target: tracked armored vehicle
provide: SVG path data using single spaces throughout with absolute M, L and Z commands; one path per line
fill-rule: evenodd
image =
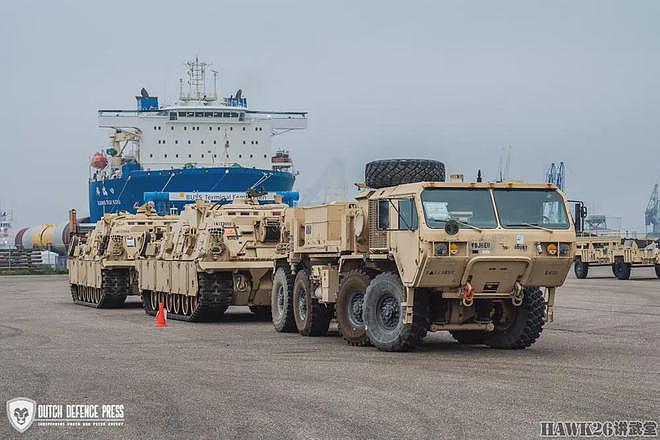
M 577 278 L 582 279 L 586 278 L 590 267 L 610 266 L 615 277 L 620 280 L 629 280 L 632 268 L 647 267 L 654 267 L 656 274 L 660 279 L 660 243 L 654 239 L 642 239 L 622 238 L 618 236 L 596 236 L 584 235 L 577 237 L 577 246 L 574 265 L 574 271 Z
M 75 235 L 70 242 L 68 263 L 69 277 L 72 298 L 75 303 L 98 308 L 119 307 L 123 305 L 128 295 L 138 295 L 135 264 L 146 244 L 144 240 L 147 234 L 151 237 L 161 237 L 172 222 L 176 220 L 176 216 L 159 216 L 151 205 L 147 204 L 138 208 L 135 214 L 123 213 L 107 214 L 98 221 L 94 229 L 87 235 Z
M 273 323 L 277 331 L 297 331 L 306 336 L 325 335 L 333 315 L 344 339 L 351 345 L 373 345 L 385 351 L 407 351 L 419 346 L 428 331 L 449 331 L 458 342 L 513 349 L 527 348 L 540 336 L 544 323 L 552 320 L 556 289 L 564 283 L 575 253 L 575 228 L 568 213 L 566 197 L 552 184 L 444 182 L 444 164 L 423 160 L 388 160 L 369 163 L 366 169 L 366 188 L 355 200 L 287 210 L 282 245 L 278 250 L 272 290 Z
M 263 318 L 270 318 L 270 296 L 273 259 L 280 240 L 282 217 L 287 206 L 278 200 L 273 204 L 260 204 L 254 197 L 236 199 L 230 204 L 220 205 L 200 200 L 186 207 L 170 231 L 160 239 L 149 239 L 143 255 L 138 264 L 139 280 L 138 284 L 146 314 L 155 315 L 161 302 L 165 305 L 169 318 L 187 321 L 211 321 L 220 319 L 230 305 L 248 305 L 252 312 Z

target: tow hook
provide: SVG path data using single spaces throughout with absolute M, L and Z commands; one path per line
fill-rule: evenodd
M 474 291 L 472 286 L 470 282 L 466 282 L 463 292 L 462 303 L 465 307 L 469 307 L 473 305 L 474 295 Z
M 520 283 L 516 282 L 514 286 L 514 290 L 512 296 L 512 302 L 514 306 L 518 307 L 522 305 L 524 298 L 524 291 Z

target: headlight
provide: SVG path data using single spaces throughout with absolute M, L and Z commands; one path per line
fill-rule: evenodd
M 562 256 L 566 256 L 569 254 L 570 250 L 570 245 L 566 243 L 561 243 L 559 246 L 559 255 Z
M 446 243 L 436 243 L 435 248 L 435 254 L 438 256 L 447 256 L 448 254 L 448 247 Z
M 546 246 L 546 250 L 549 255 L 553 255 L 553 256 L 557 254 L 557 245 L 554 243 L 550 243 Z
M 454 243 L 451 243 L 449 247 L 449 251 L 451 255 L 455 255 L 458 251 L 458 245 Z
M 541 244 L 542 243 L 537 243 L 536 248 L 538 254 L 541 255 L 543 252 L 543 248 Z

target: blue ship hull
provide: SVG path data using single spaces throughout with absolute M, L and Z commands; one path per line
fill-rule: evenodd
M 95 223 L 106 213 L 112 213 L 122 211 L 135 212 L 135 208 L 144 202 L 144 193 L 153 192 L 170 193 L 170 206 L 182 210 L 184 205 L 193 202 L 196 192 L 212 196 L 216 200 L 228 200 L 238 195 L 244 195 L 247 190 L 251 188 L 270 193 L 286 193 L 292 190 L 295 179 L 293 173 L 277 171 L 235 167 L 202 168 L 169 170 L 147 171 L 137 169 L 137 165 L 126 165 L 123 169 L 122 177 L 99 181 L 89 180 L 89 199 L 90 221 Z

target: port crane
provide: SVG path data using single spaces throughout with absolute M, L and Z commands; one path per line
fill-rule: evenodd
M 660 237 L 660 214 L 659 185 L 656 181 L 645 212 L 645 226 L 652 226 L 652 230 L 650 234 Z

